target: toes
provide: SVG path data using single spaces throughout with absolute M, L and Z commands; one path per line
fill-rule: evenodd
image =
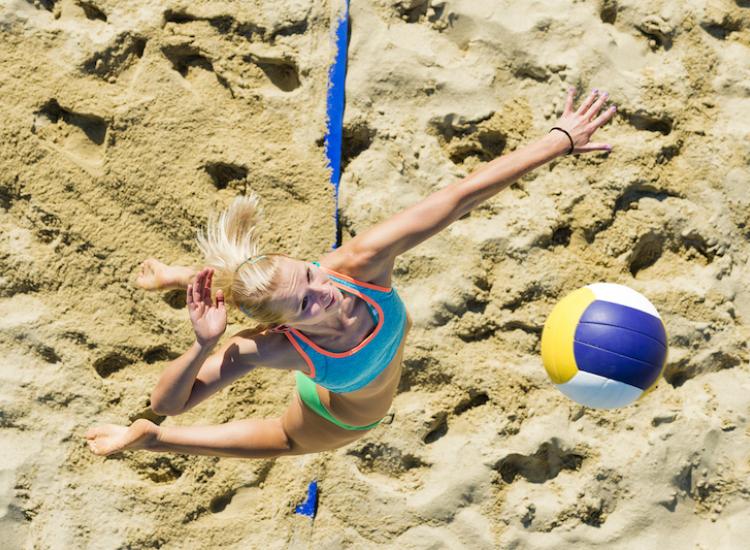
M 101 456 L 105 456 L 111 453 L 111 444 L 109 445 L 97 439 L 98 440 L 90 440 L 87 442 L 90 449 L 95 455 Z
M 100 428 L 96 427 L 92 427 L 86 432 L 85 436 L 87 440 L 95 439 L 100 433 Z
M 159 262 L 153 258 L 149 258 L 145 260 L 140 264 L 141 273 L 146 274 L 152 274 L 155 272 Z

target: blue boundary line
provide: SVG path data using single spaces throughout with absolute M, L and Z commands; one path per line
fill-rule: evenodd
M 313 480 L 308 486 L 307 496 L 304 502 L 295 508 L 294 513 L 307 516 L 313 519 L 317 513 L 318 501 L 318 485 L 317 480 Z
M 347 65 L 347 49 L 349 26 L 349 0 L 345 0 L 343 9 L 335 23 L 334 37 L 336 50 L 336 55 L 329 72 L 327 96 L 327 126 L 325 140 L 325 152 L 331 172 L 331 182 L 334 187 L 335 210 L 334 217 L 336 231 L 333 248 L 337 248 L 341 243 L 341 233 L 339 223 L 339 209 L 338 204 L 339 186 L 341 175 L 341 165 L 343 134 L 343 121 L 345 105 L 345 84 Z
M 330 68 L 327 89 L 326 105 L 327 125 L 325 139 L 325 152 L 331 172 L 330 180 L 334 188 L 335 209 L 334 214 L 335 228 L 334 249 L 341 245 L 341 233 L 339 223 L 338 192 L 341 174 L 341 165 L 343 134 L 343 120 L 345 105 L 345 86 L 347 59 L 349 0 L 345 0 L 343 9 L 335 23 L 334 38 L 336 53 L 333 64 Z M 317 511 L 318 497 L 317 480 L 313 480 L 309 485 L 306 501 L 295 508 L 294 513 L 314 518 Z

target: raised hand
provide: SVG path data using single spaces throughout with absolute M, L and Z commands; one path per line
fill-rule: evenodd
M 210 267 L 199 272 L 193 282 L 187 286 L 187 306 L 190 318 L 199 344 L 214 344 L 225 331 L 227 323 L 227 314 L 222 290 L 218 290 L 216 294 L 216 304 L 212 303 L 211 292 L 212 277 L 214 272 Z
M 573 153 L 582 153 L 594 151 L 611 151 L 612 145 L 605 143 L 590 143 L 590 139 L 598 129 L 612 119 L 616 111 L 616 106 L 611 106 L 599 113 L 609 97 L 608 93 L 594 89 L 581 104 L 578 109 L 574 109 L 575 88 L 570 87 L 568 93 L 563 114 L 554 126 L 564 129 L 569 135 L 573 142 Z

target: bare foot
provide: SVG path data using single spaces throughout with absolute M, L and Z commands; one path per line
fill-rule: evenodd
M 148 258 L 141 265 L 136 280 L 136 284 L 140 287 L 147 290 L 162 290 L 178 288 L 186 288 L 188 283 L 195 272 L 193 268 L 181 266 L 169 266 L 153 258 Z
M 109 424 L 97 426 L 89 429 L 85 436 L 90 450 L 97 455 L 104 456 L 126 450 L 148 449 L 156 440 L 158 429 L 157 425 L 145 419 L 137 419 L 130 427 Z

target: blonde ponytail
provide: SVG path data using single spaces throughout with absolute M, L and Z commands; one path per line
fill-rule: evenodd
M 257 322 L 270 325 L 284 323 L 281 315 L 269 307 L 269 299 L 275 287 L 275 277 L 278 270 L 277 260 L 280 254 L 260 254 L 257 227 L 261 219 L 261 211 L 258 197 L 254 194 L 248 196 L 237 196 L 227 209 L 218 214 L 214 213 L 209 214 L 206 230 L 199 230 L 197 237 L 197 244 L 204 256 L 206 265 L 214 268 L 214 288 L 223 290 L 227 303 L 238 307 Z

